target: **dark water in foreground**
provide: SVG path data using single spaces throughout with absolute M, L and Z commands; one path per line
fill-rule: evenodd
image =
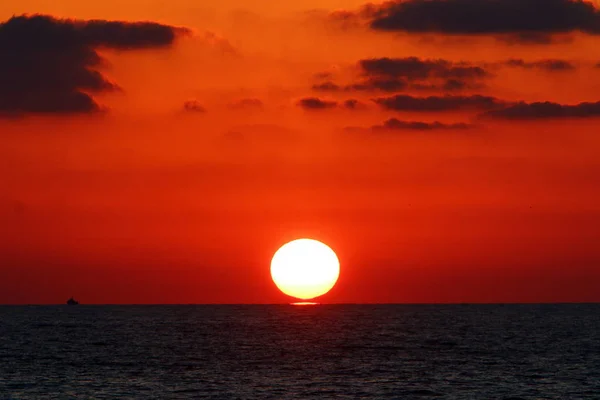
M 189 398 L 252 399 L 324 398 L 443 399 L 600 399 L 600 305 L 489 305 L 483 306 L 321 305 L 304 307 L 288 306 L 106 306 L 0 307 L 0 399 L 95 398 L 185 399 Z

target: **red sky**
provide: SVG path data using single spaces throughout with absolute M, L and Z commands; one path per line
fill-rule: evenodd
M 287 241 L 303 236 L 320 240 L 333 247 L 341 261 L 340 281 L 321 302 L 533 302 L 600 301 L 600 97 L 599 11 L 587 2 L 581 21 L 567 16 L 579 4 L 569 0 L 550 0 L 547 12 L 528 18 L 527 4 L 539 11 L 540 0 L 504 0 L 503 14 L 483 3 L 472 22 L 474 0 L 448 0 L 449 10 L 423 9 L 422 0 L 407 0 L 414 8 L 372 6 L 366 10 L 359 0 L 276 2 L 221 1 L 216 9 L 190 0 L 104 2 L 9 0 L 0 5 L 0 303 L 63 303 L 71 294 L 85 303 L 277 303 L 289 301 L 271 282 L 268 265 L 274 252 Z M 556 24 L 555 11 L 571 24 Z M 44 14 L 42 30 L 32 14 Z

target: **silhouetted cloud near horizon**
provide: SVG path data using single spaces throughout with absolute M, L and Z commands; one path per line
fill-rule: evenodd
M 393 78 L 371 77 L 363 81 L 346 86 L 346 90 L 353 91 L 372 91 L 393 92 L 397 92 L 406 90 L 411 86 L 407 81 L 403 79 Z
M 184 110 L 189 112 L 204 113 L 208 110 L 197 100 L 193 99 L 191 100 L 185 101 L 183 106 Z
M 474 125 L 463 123 L 444 123 L 437 121 L 430 122 L 414 121 L 407 121 L 394 118 L 392 118 L 385 121 L 380 125 L 374 125 L 368 128 L 358 127 L 346 127 L 344 130 L 352 133 L 397 131 L 423 131 L 446 130 L 465 130 L 473 128 Z
M 408 57 L 406 58 L 376 58 L 359 60 L 359 64 L 362 72 L 367 78 L 364 82 L 354 85 L 354 87 L 364 90 L 378 89 L 390 92 L 408 89 L 417 90 L 448 91 L 457 91 L 482 86 L 481 81 L 491 75 L 484 68 L 465 62 L 458 63 L 440 59 L 420 59 L 416 57 Z
M 309 110 L 318 110 L 329 109 L 337 107 L 338 103 L 336 101 L 324 100 L 314 97 L 309 97 L 301 99 L 296 103 L 300 107 Z
M 600 117 L 600 101 L 595 103 L 585 102 L 574 105 L 567 105 L 550 102 L 538 102 L 530 103 L 522 102 L 503 108 L 486 112 L 479 115 L 480 118 L 489 118 L 511 120 L 531 120 L 550 119 L 573 118 L 583 118 Z
M 312 89 L 318 92 L 378 92 L 391 93 L 407 91 L 415 91 L 419 92 L 423 91 L 434 92 L 458 92 L 458 91 L 482 89 L 486 85 L 475 83 L 471 83 L 456 79 L 450 79 L 444 82 L 436 83 L 409 83 L 402 79 L 389 78 L 391 79 L 370 78 L 357 83 L 342 86 L 330 81 L 313 85 Z
M 343 101 L 327 100 L 322 99 L 315 97 L 307 97 L 299 100 L 296 105 L 307 110 L 321 110 L 344 109 L 352 111 L 362 110 L 369 109 L 368 105 L 361 101 L 357 99 L 348 99 Z
M 553 59 L 542 60 L 531 62 L 527 62 L 521 59 L 511 59 L 507 60 L 505 64 L 512 67 L 519 67 L 527 69 L 539 69 L 551 72 L 567 71 L 576 69 L 576 67 L 571 63 L 565 60 Z
M 427 112 L 458 111 L 471 110 L 490 110 L 499 108 L 505 105 L 506 103 L 494 97 L 478 95 L 466 96 L 452 96 L 450 95 L 444 96 L 415 97 L 407 95 L 395 95 L 395 96 L 372 99 L 376 103 L 387 110 L 402 111 Z
M 349 110 L 360 110 L 368 108 L 367 105 L 360 101 L 356 99 L 348 99 L 343 102 L 343 107 Z
M 463 130 L 472 128 L 472 125 L 465 123 L 451 123 L 449 124 L 436 121 L 432 122 L 406 121 L 400 120 L 396 118 L 387 119 L 382 125 L 375 125 L 370 129 L 377 130 L 421 130 L 425 131 L 432 130 Z
M 484 86 L 482 80 L 492 75 L 482 67 L 466 62 L 456 62 L 440 59 L 421 59 L 416 57 L 396 58 L 386 58 L 359 59 L 358 70 L 362 78 L 356 82 L 342 86 L 329 80 L 312 86 L 313 90 L 325 92 L 352 91 L 378 91 L 391 93 L 411 90 L 416 91 L 437 91 L 448 92 L 472 89 L 478 89 Z
M 480 79 L 489 75 L 484 69 L 478 66 L 474 66 L 467 62 L 457 63 L 441 59 L 420 59 L 416 57 L 398 58 L 385 58 L 360 59 L 359 64 L 365 74 L 370 75 L 391 77 L 394 78 L 406 78 L 412 80 L 421 80 L 431 78 Z
M 316 91 L 331 92 L 335 92 L 343 90 L 345 90 L 345 88 L 338 85 L 331 81 L 328 81 L 317 84 L 312 85 L 312 89 Z
M 84 21 L 80 20 L 60 19 L 43 15 L 24 16 L 13 17 L 7 21 L 0 23 L 0 112 L 9 113 L 86 113 L 100 111 L 100 107 L 89 93 L 110 91 L 119 89 L 118 85 L 110 81 L 94 68 L 102 67 L 103 59 L 95 50 L 100 47 L 127 50 L 163 47 L 171 45 L 179 34 L 187 32 L 187 30 L 151 22 L 134 22 L 95 20 Z
M 347 92 L 358 91 L 371 91 L 394 92 L 404 91 L 409 88 L 409 84 L 405 80 L 392 78 L 390 79 L 370 78 L 357 83 L 350 84 L 343 86 L 341 86 L 331 81 L 327 81 L 322 83 L 316 84 L 312 86 L 313 90 L 321 92 L 336 92 L 343 91 Z
M 415 33 L 433 33 L 457 35 L 506 35 L 508 39 L 516 42 L 541 44 L 550 43 L 552 34 L 573 32 L 578 31 L 594 35 L 600 34 L 600 12 L 591 1 L 576 0 L 404 0 L 395 0 L 377 4 L 369 4 L 363 7 L 357 12 L 335 12 L 334 18 L 344 21 L 350 21 L 357 17 L 366 20 L 373 30 Z

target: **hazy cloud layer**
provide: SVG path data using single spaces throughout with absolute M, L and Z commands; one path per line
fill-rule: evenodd
M 233 110 L 262 110 L 264 106 L 263 102 L 259 99 L 255 98 L 244 98 L 229 105 L 229 108 Z
M 102 65 L 103 61 L 95 49 L 99 47 L 113 48 L 127 50 L 168 46 L 172 44 L 178 33 L 184 33 L 183 29 L 150 22 L 131 22 L 96 20 L 87 21 L 58 19 L 48 16 L 35 15 L 14 17 L 0 24 L 0 111 L 11 113 L 33 112 L 38 113 L 57 113 L 90 112 L 99 111 L 100 107 L 88 93 L 115 90 L 118 86 L 107 79 L 95 69 Z
M 586 102 L 575 105 L 567 105 L 550 102 L 541 102 L 529 103 L 521 102 L 516 104 L 503 108 L 486 112 L 480 115 L 480 117 L 487 118 L 493 118 L 511 120 L 532 120 L 549 119 L 572 118 L 581 118 L 600 117 L 600 102 L 591 103 Z
M 389 110 L 400 111 L 433 112 L 471 110 L 490 110 L 502 107 L 506 103 L 494 97 L 477 95 L 469 96 L 441 96 L 415 97 L 407 95 L 398 95 L 394 96 L 374 99 L 373 101 L 382 107 Z

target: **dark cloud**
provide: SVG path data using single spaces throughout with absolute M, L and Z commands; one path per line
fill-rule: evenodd
M 344 89 L 331 81 L 326 81 L 312 86 L 312 89 L 316 91 L 333 92 L 338 91 Z
M 207 111 L 205 107 L 201 105 L 201 103 L 197 100 L 189 100 L 184 103 L 184 110 L 189 112 L 204 113 Z
M 441 96 L 415 97 L 407 95 L 398 95 L 390 97 L 380 98 L 372 100 L 387 110 L 424 112 L 443 111 L 478 110 L 489 110 L 498 108 L 506 104 L 495 97 L 477 95 L 467 96 Z
M 343 106 L 345 108 L 351 110 L 357 110 L 366 109 L 367 105 L 360 101 L 355 99 L 349 99 L 344 101 Z
M 382 125 L 374 125 L 369 128 L 353 127 L 344 128 L 346 132 L 355 133 L 375 132 L 398 131 L 424 131 L 447 130 L 464 130 L 473 128 L 473 125 L 465 123 L 444 123 L 437 121 L 432 122 L 410 121 L 406 121 L 395 118 L 387 119 Z
M 471 88 L 474 86 L 470 84 L 463 80 L 457 79 L 449 79 L 444 83 L 443 90 L 448 91 L 456 91 L 463 90 Z
M 437 83 L 409 83 L 402 79 L 397 79 L 391 78 L 389 79 L 369 79 L 356 83 L 344 86 L 341 86 L 332 82 L 326 82 L 322 84 L 313 85 L 313 90 L 323 92 L 335 92 L 344 91 L 349 92 L 354 91 L 377 92 L 387 92 L 391 93 L 396 92 L 409 91 L 455 92 L 469 90 L 482 89 L 486 85 L 479 83 L 474 83 L 456 79 L 451 79 Z
M 348 92 L 355 91 L 372 91 L 395 92 L 406 90 L 409 85 L 405 80 L 392 78 L 388 79 L 384 78 L 370 78 L 359 82 L 343 86 L 341 86 L 333 82 L 329 81 L 313 85 L 311 89 L 321 92 L 335 92 L 344 91 Z
M 482 80 L 492 75 L 482 67 L 465 62 L 456 62 L 440 59 L 422 59 L 415 57 L 405 58 L 381 58 L 363 59 L 358 62 L 359 73 L 361 77 L 357 82 L 342 86 L 329 80 L 312 86 L 313 90 L 326 92 L 349 91 L 357 91 L 386 92 L 391 93 L 411 90 L 420 91 L 442 91 L 447 92 L 483 88 Z
M 390 118 L 381 125 L 377 125 L 372 127 L 373 130 L 419 130 L 423 131 L 430 130 L 459 130 L 470 129 L 472 125 L 464 123 L 453 123 L 449 124 L 438 122 L 439 121 L 431 122 L 405 121 L 394 118 Z
M 471 82 L 463 80 L 457 79 L 449 79 L 438 83 L 414 83 L 410 85 L 410 89 L 417 91 L 431 91 L 452 92 L 456 92 L 468 90 L 479 90 L 484 88 L 487 86 L 485 84 L 477 82 Z
M 341 20 L 350 20 L 358 17 L 368 20 L 372 29 L 384 31 L 400 31 L 414 33 L 431 33 L 477 35 L 507 35 L 513 40 L 542 43 L 548 40 L 548 35 L 578 31 L 596 35 L 600 33 L 600 13 L 590 1 L 576 0 L 395 0 L 376 5 L 370 5 L 355 13 L 336 13 L 335 18 Z
M 505 34 L 497 36 L 498 41 L 500 41 L 510 45 L 547 45 L 559 42 L 554 35 L 546 33 L 530 32 L 522 32 L 524 33 L 509 34 Z
M 541 33 L 580 31 L 596 34 L 600 33 L 600 14 L 591 2 L 578 0 L 414 0 L 385 4 L 372 22 L 372 28 L 384 30 L 396 30 L 414 32 L 433 32 L 463 34 L 511 33 L 543 32 Z
M 443 59 L 429 60 L 427 59 L 423 60 L 416 57 L 410 57 L 406 58 L 385 58 L 365 59 L 358 62 L 364 73 L 371 76 L 381 76 L 395 78 L 405 78 L 411 80 L 421 80 L 433 78 L 480 79 L 487 77 L 488 73 L 483 68 L 465 63 L 454 63 Z
M 96 48 L 112 48 L 126 50 L 169 46 L 179 34 L 186 30 L 150 22 L 130 22 L 95 20 L 87 21 L 58 19 L 48 16 L 35 15 L 14 17 L 0 24 L 0 112 L 9 113 L 54 113 L 93 112 L 101 109 L 89 93 L 117 90 L 118 86 L 95 69 L 103 65 L 103 60 L 97 52 Z
M 519 67 L 529 69 L 539 69 L 551 72 L 560 71 L 565 71 L 574 70 L 575 66 L 571 63 L 567 61 L 563 60 L 553 59 L 542 60 L 533 62 L 526 62 L 521 59 L 511 59 L 506 61 L 506 65 L 513 67 Z
M 521 102 L 510 106 L 496 110 L 489 111 L 480 115 L 480 117 L 487 118 L 492 118 L 512 120 L 532 120 L 549 119 L 572 118 L 581 118 L 600 117 L 600 102 L 591 103 L 586 102 L 575 105 L 566 105 L 550 102 L 541 102 L 529 103 Z
M 313 97 L 307 97 L 309 98 L 304 98 L 298 101 L 297 105 L 305 109 L 310 110 L 318 110 L 329 109 L 337 107 L 337 102 L 333 101 L 323 100 L 319 98 Z
M 333 109 L 338 107 L 343 108 L 349 110 L 360 110 L 368 108 L 366 104 L 356 99 L 348 99 L 340 103 L 336 101 L 330 100 L 324 100 L 319 98 L 313 97 L 307 97 L 309 98 L 304 98 L 298 101 L 297 105 L 305 109 L 310 110 L 318 110 Z
M 349 85 L 345 87 L 345 90 L 354 91 L 373 91 L 394 92 L 403 91 L 409 88 L 409 84 L 406 80 L 402 79 L 390 78 L 378 78 L 369 78 L 360 82 Z
M 229 108 L 235 110 L 243 110 L 241 109 L 250 110 L 259 110 L 263 108 L 264 104 L 260 99 L 254 98 L 246 98 L 238 101 L 229 105 Z

